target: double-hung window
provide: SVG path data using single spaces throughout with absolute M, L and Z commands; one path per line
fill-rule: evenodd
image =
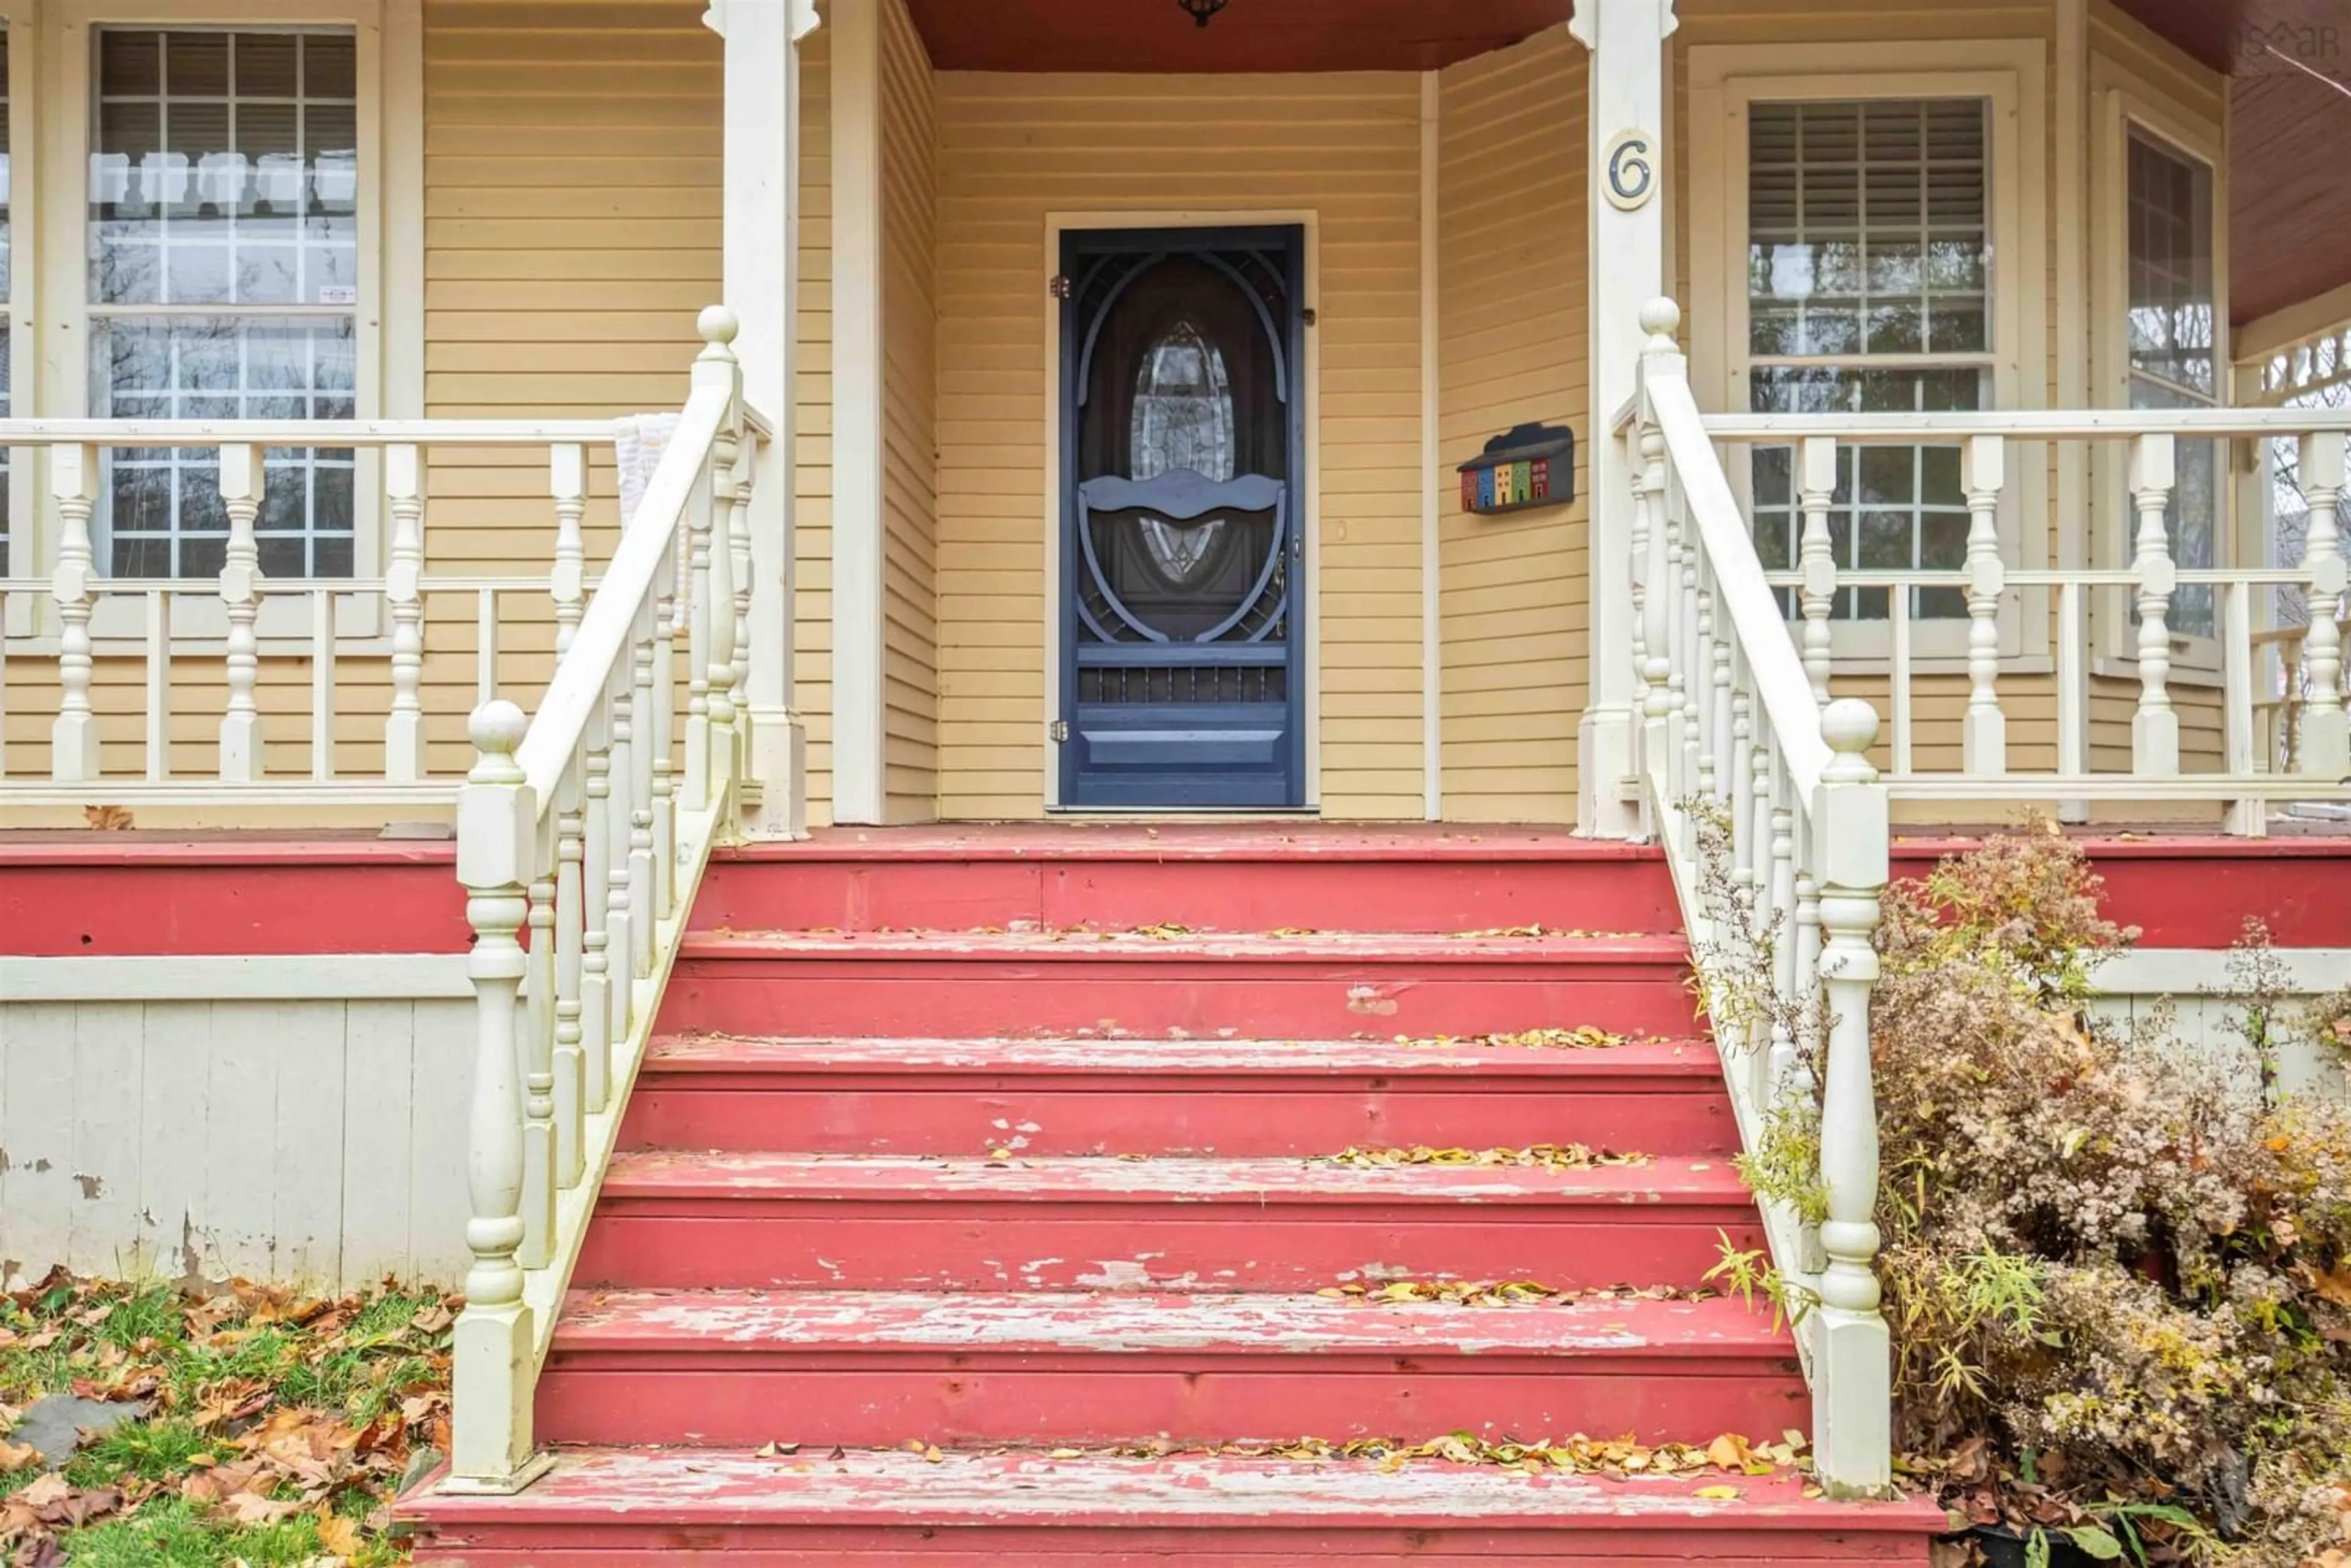
M 1988 162 L 1988 103 L 1975 97 L 1752 102 L 1746 116 L 1748 387 L 1750 411 L 1761 413 L 1900 413 L 1972 410 L 1990 405 L 1992 327 Z M 1956 444 L 1846 446 L 1841 446 L 1828 520 L 1834 561 L 1844 570 L 1956 569 L 1964 563 L 1970 520 Z M 1751 496 L 1759 553 L 1767 570 L 1794 567 L 1803 524 L 1792 446 L 1765 446 L 1752 454 Z M 1840 591 L 1831 612 L 1839 619 L 1886 620 L 1891 591 L 1865 586 Z M 1909 610 L 1919 618 L 1964 618 L 1966 599 L 1958 588 L 1916 589 Z
M 2126 376 L 2128 407 L 2138 411 L 2217 408 L 2220 402 L 2215 272 L 2214 181 L 2210 166 L 2133 126 L 2126 131 Z M 2222 512 L 2220 444 L 2182 440 L 2175 444 L 2175 485 L 2165 514 L 2171 554 L 2179 567 L 2207 569 L 2216 566 Z M 2169 605 L 2168 627 L 2181 636 L 2210 638 L 2217 634 L 2216 604 L 2212 587 L 2190 584 L 2178 588 Z
M 104 26 L 95 30 L 89 169 L 86 299 L 90 413 L 120 419 L 343 419 L 356 416 L 361 288 L 360 213 L 366 200 L 359 147 L 359 74 L 350 28 L 191 29 Z M 155 447 L 110 451 L 100 513 L 102 564 L 118 577 L 202 578 L 222 569 L 228 523 L 217 488 L 214 450 Z M 266 454 L 266 489 L 256 528 L 261 570 L 273 579 L 352 576 L 357 529 L 353 452 L 325 447 L 272 449 Z

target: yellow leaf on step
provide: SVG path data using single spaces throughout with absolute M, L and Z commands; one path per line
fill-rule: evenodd
M 1742 1495 L 1739 1487 L 1721 1485 L 1698 1488 L 1696 1494 L 1698 1498 L 1715 1500 L 1735 1500 Z

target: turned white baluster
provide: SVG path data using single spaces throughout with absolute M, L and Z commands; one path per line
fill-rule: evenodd
M 1711 642 L 1709 683 L 1712 690 L 1709 709 L 1712 727 L 1708 745 L 1713 762 L 1714 797 L 1719 803 L 1729 801 L 1744 771 L 1736 765 L 1733 703 L 1732 645 L 1735 636 L 1726 601 L 1722 600 L 1715 574 L 1710 564 L 1707 572 L 1709 595 L 1717 613 L 1716 634 Z
M 581 1121 L 587 1113 L 605 1110 L 603 1103 L 590 1103 L 584 1054 L 583 977 L 585 902 L 583 884 L 584 852 L 584 807 L 581 760 L 576 754 L 566 768 L 558 789 L 556 817 L 557 892 L 555 926 L 555 1022 L 553 1042 L 554 1092 L 559 1124 Z
M 1799 559 L 1802 579 L 1799 597 L 1803 626 L 1802 647 L 1804 666 L 1817 701 L 1828 702 L 1833 665 L 1833 637 L 1831 621 L 1836 592 L 1837 571 L 1829 518 L 1837 477 L 1838 454 L 1834 437 L 1808 437 L 1798 443 L 1798 497 L 1802 517 Z
M 608 975 L 608 1046 L 615 1055 L 628 1040 L 634 1013 L 635 944 L 630 898 L 630 859 L 633 829 L 635 773 L 632 674 L 625 648 L 611 673 L 605 700 L 611 715 L 606 825 L 609 837 L 605 901 Z
M 1702 603 L 1698 585 L 1703 549 L 1702 535 L 1694 523 L 1684 528 L 1679 591 L 1682 611 L 1680 624 L 1683 634 L 1675 653 L 1682 713 L 1682 799 L 1705 788 L 1699 766 L 1708 732 L 1705 704 L 1710 693 L 1709 680 L 1710 660 L 1705 645 L 1711 630 L 1710 616 Z
M 1822 967 L 1829 1020 L 1826 1071 L 1822 1088 L 1821 1160 L 1827 1216 L 1819 1231 L 1826 1263 L 1818 1281 L 1822 1320 L 1815 1356 L 1815 1454 L 1818 1471 L 1838 1491 L 1872 1493 L 1891 1484 L 1890 1350 L 1874 1267 L 1881 1239 L 1874 1218 L 1879 1179 L 1878 1134 L 1870 1046 L 1870 994 L 1880 971 L 1874 941 L 1888 869 L 1888 795 L 1865 755 L 1877 732 L 1876 716 L 1868 705 L 1847 698 L 1823 711 L 1823 734 L 1834 754 L 1823 772 L 1812 813 L 1822 887 L 1820 916 L 1826 938 Z
M 60 620 L 59 684 L 61 706 L 52 727 L 52 779 L 60 783 L 91 782 L 100 776 L 99 737 L 91 701 L 93 662 L 89 627 L 96 597 L 96 567 L 89 527 L 98 494 L 100 464 L 97 447 L 64 444 L 48 449 L 52 490 L 59 509 L 61 534 L 51 589 Z
M 1693 735 L 1695 790 L 1710 805 L 1719 799 L 1717 773 L 1719 754 L 1717 739 L 1718 719 L 1726 717 L 1727 692 L 1717 682 L 1717 654 L 1719 647 L 1716 637 L 1711 575 L 1702 556 L 1695 552 L 1686 559 L 1686 570 L 1693 572 L 1696 601 L 1696 640 L 1692 668 L 1693 691 L 1697 701 L 1697 716 Z
M 611 1080 L 611 990 L 617 980 L 609 956 L 606 901 L 611 855 L 610 768 L 604 705 L 599 702 L 587 723 L 582 752 L 572 765 L 581 770 L 583 917 L 581 999 L 583 1080 L 583 1104 L 597 1112 L 610 1104 Z
M 1663 570 L 1658 596 L 1663 601 L 1659 619 L 1663 634 L 1653 653 L 1655 685 L 1664 693 L 1664 747 L 1661 769 L 1665 777 L 1667 804 L 1678 810 L 1687 788 L 1685 737 L 1688 720 L 1682 661 L 1682 647 L 1685 608 L 1680 591 L 1687 523 L 1677 499 L 1668 491 L 1665 511 Z
M 402 444 L 385 449 L 384 472 L 392 533 L 384 593 L 390 609 L 392 702 L 385 732 L 385 777 L 391 783 L 418 783 L 424 778 L 425 758 L 421 697 L 423 645 L 423 610 L 421 590 L 423 558 L 422 467 L 418 447 Z
M 1999 435 L 1970 436 L 1963 446 L 1964 484 L 1971 518 L 1967 544 L 1970 700 L 1963 726 L 1963 768 L 1971 776 L 1999 776 L 2006 771 L 2005 721 L 1997 693 L 2001 650 L 1999 611 L 2005 585 L 1997 520 L 2000 494 L 2004 483 L 2004 442 Z
M 489 1490 L 513 1490 L 532 1472 L 533 1316 L 523 1297 L 525 1156 L 524 1108 L 515 1046 L 517 990 L 528 963 L 516 936 L 526 916 L 537 816 L 535 802 L 514 754 L 525 733 L 525 716 L 512 704 L 498 702 L 475 711 L 469 729 L 478 758 L 457 800 L 457 873 L 468 894 L 466 916 L 476 936 L 466 965 L 476 999 L 476 1035 L 466 1157 L 471 1209 L 465 1239 L 474 1258 L 465 1280 L 465 1304 L 454 1333 L 453 1473 L 459 1480 Z
M 537 876 L 530 886 L 528 1010 L 525 1019 L 526 1139 L 543 1124 L 553 1140 L 545 1168 L 550 1173 L 545 1202 L 552 1252 L 552 1227 L 556 1191 L 575 1183 L 582 1162 L 580 1130 L 576 1115 L 569 1118 L 556 1087 L 555 1039 L 557 1019 L 556 904 L 558 895 L 557 820 L 542 816 L 535 859 Z M 526 1214 L 534 1222 L 540 1212 L 541 1198 L 529 1186 L 539 1178 L 540 1166 L 536 1152 L 527 1144 Z
M 1770 806 L 1771 841 L 1767 908 L 1771 921 L 1771 960 L 1777 1007 L 1771 1022 L 1769 1063 L 1763 1104 L 1771 1104 L 1791 1086 L 1798 1069 L 1797 1040 L 1784 1015 L 1799 999 L 1798 870 L 1796 861 L 1794 791 L 1775 744 L 1771 749 Z
M 1639 415 L 1623 435 L 1632 500 L 1629 525 L 1628 559 L 1630 569 L 1632 666 L 1635 680 L 1635 708 L 1646 713 L 1648 692 L 1646 607 L 1650 572 L 1649 551 L 1652 524 L 1648 444 L 1653 432 Z M 1657 441 L 1662 452 L 1662 436 Z
M 586 500 L 586 457 L 584 448 L 577 444 L 559 444 L 550 448 L 550 489 L 559 525 L 550 584 L 557 622 L 556 649 L 559 657 L 570 647 L 584 613 L 584 547 L 582 527 Z
M 740 432 L 734 476 L 734 497 L 729 512 L 730 566 L 735 608 L 731 697 L 737 713 L 737 742 L 748 739 L 742 716 L 749 674 L 752 549 L 750 516 L 760 444 L 757 435 L 747 427 Z
M 2347 577 L 2337 510 L 2346 488 L 2346 437 L 2338 433 L 2314 433 L 2301 438 L 2298 476 L 2308 507 L 2304 569 L 2308 575 L 2308 629 L 2302 652 L 2310 693 L 2299 726 L 2298 767 L 2302 774 L 2334 782 L 2351 777 L 2351 723 L 2347 723 L 2341 631 L 2338 623 Z
M 2171 661 L 2168 615 L 2177 580 L 2165 515 L 2176 480 L 2174 437 L 2168 434 L 2147 434 L 2135 438 L 2129 461 L 2128 486 L 2137 516 L 2134 568 L 2137 579 L 2137 661 L 2142 690 L 2132 729 L 2134 772 L 2142 776 L 2172 777 L 2179 772 L 2179 719 L 2167 686 Z
M 629 674 L 632 682 L 632 777 L 626 891 L 631 919 L 633 972 L 637 979 L 651 977 L 655 954 L 654 820 L 654 641 L 651 627 L 655 610 L 650 594 L 638 610 L 631 640 Z
M 677 554 L 667 554 L 657 576 L 653 622 L 654 642 L 654 674 L 652 740 L 655 895 L 657 918 L 666 922 L 677 913 L 677 856 L 676 780 L 673 758 L 675 741 L 675 645 L 678 607 Z
M 684 805 L 689 811 L 707 809 L 711 802 L 709 666 L 712 643 L 711 588 L 712 538 L 716 465 L 695 487 L 686 513 L 687 570 L 684 605 L 687 643 L 687 717 L 684 740 Z
M 1752 701 L 1744 686 L 1732 686 L 1729 701 L 1730 738 L 1722 789 L 1729 811 L 1732 832 L 1733 882 L 1738 886 L 1751 887 L 1754 883 L 1756 843 L 1753 810 L 1754 760 Z
M 707 643 L 705 804 L 718 804 L 736 779 L 739 757 L 737 718 L 737 572 L 733 536 L 739 514 L 747 502 L 738 461 L 747 435 L 741 422 L 741 370 L 729 346 L 738 331 L 735 316 L 723 307 L 707 308 L 697 323 L 707 344 L 694 366 L 693 383 L 697 390 L 715 385 L 727 392 L 733 413 L 714 441 L 709 470 L 711 539 L 706 547 L 709 640 Z
M 263 499 L 265 480 L 262 448 L 246 444 L 223 445 L 219 455 L 219 491 L 229 526 L 218 590 L 227 616 L 225 648 L 226 708 L 219 727 L 218 770 L 223 780 L 251 782 L 262 778 L 263 759 L 256 699 L 258 660 L 257 625 L 261 576 L 254 526 Z

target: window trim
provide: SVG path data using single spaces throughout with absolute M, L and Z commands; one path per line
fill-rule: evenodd
M 32 8 L 21 0 L 0 16 L 0 28 L 7 32 L 7 90 L 10 249 L 9 294 L 3 303 L 9 329 L 5 346 L 12 414 L 20 417 L 36 403 L 38 355 L 26 350 L 37 334 L 38 266 L 37 215 L 41 186 L 37 147 L 39 77 L 34 54 L 36 31 L 26 23 Z M 10 465 L 5 521 L 10 539 L 6 576 L 24 579 L 37 575 L 43 558 L 39 496 L 40 465 L 17 455 Z M 12 595 L 0 631 L 12 637 L 31 633 L 37 612 L 26 597 Z
M 2092 406 L 2127 409 L 2131 403 L 2126 319 L 2129 296 L 2128 156 L 2133 133 L 2180 157 L 2202 163 L 2211 175 L 2215 406 L 2227 407 L 2233 400 L 2234 344 L 2229 317 L 2229 185 L 2225 128 L 2201 119 L 2192 108 L 2113 61 L 2094 57 L 2090 88 L 2095 131 L 2089 171 L 2092 273 L 2090 313 Z M 2128 565 L 2137 520 L 2126 490 L 2128 455 L 2126 443 L 2105 442 L 2092 447 L 2091 560 L 2111 566 Z M 2126 592 L 2101 591 L 2090 594 L 2092 671 L 2098 675 L 2137 680 L 2136 625 Z M 2220 443 L 2215 485 L 2214 559 L 2225 569 L 2247 559 L 2236 443 Z M 2187 685 L 2218 685 L 2222 680 L 2221 642 L 2218 636 L 2183 636 L 2174 631 L 2171 681 Z
M 34 142 L 16 144 L 16 161 L 37 168 L 37 207 L 19 201 L 16 213 L 30 212 L 35 304 L 17 310 L 43 344 L 32 386 L 18 382 L 17 407 L 25 417 L 84 417 L 90 406 L 86 232 L 89 147 L 94 136 L 93 29 L 109 26 L 205 29 L 349 28 L 356 39 L 361 191 L 376 193 L 359 211 L 360 307 L 357 318 L 356 414 L 361 419 L 421 417 L 423 411 L 423 99 L 421 0 L 19 0 L 11 12 L 11 62 L 24 61 L 38 78 L 45 104 L 65 110 L 42 119 L 12 103 Z M 379 459 L 362 450 L 355 484 L 354 577 L 380 577 L 387 550 Z M 193 594 L 175 600 L 172 643 L 175 652 L 217 652 L 225 632 L 225 613 L 214 601 Z M 91 625 L 100 655 L 133 652 L 144 644 L 143 606 L 125 595 L 101 595 Z M 380 595 L 357 591 L 337 602 L 338 643 L 344 651 L 366 653 L 387 634 Z M 266 653 L 297 652 L 308 646 L 308 606 L 300 598 L 275 596 L 264 603 L 260 629 Z M 43 477 L 31 501 L 33 549 L 11 552 L 26 559 L 21 575 L 37 576 L 52 568 L 61 524 Z M 32 633 L 36 653 L 57 636 L 54 608 L 35 606 L 34 625 L 8 628 L 13 637 Z
M 1692 47 L 1688 51 L 1690 150 L 1688 188 L 1690 292 L 1700 323 L 1691 339 L 1692 386 L 1702 407 L 1745 413 L 1749 402 L 1747 119 L 1754 101 L 1903 99 L 1970 97 L 1988 100 L 1988 224 L 1993 259 L 1990 295 L 1991 408 L 2036 408 L 2049 405 L 2049 355 L 2028 347 L 2046 343 L 2049 291 L 2046 45 L 2038 40 L 1991 39 L 1938 43 L 1936 68 L 1917 69 L 1916 47 L 1896 42 Z M 2011 455 L 1997 519 L 2005 554 L 2027 568 L 2048 565 L 2049 528 L 2023 527 L 2025 517 L 2049 517 L 2049 465 L 2035 447 L 2019 443 Z M 2012 673 L 2045 667 L 2051 653 L 2046 591 L 2025 589 L 2005 598 L 2000 618 L 2002 657 Z M 1832 655 L 1838 671 L 1881 674 L 1890 664 L 1890 629 L 1886 622 L 1834 622 Z M 1966 622 L 1913 620 L 1912 666 L 1917 674 L 1949 674 L 1966 669 Z M 1731 464 L 1730 481 L 1742 504 L 1751 504 L 1747 465 Z

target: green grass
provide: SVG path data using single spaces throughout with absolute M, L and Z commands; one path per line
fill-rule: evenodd
M 288 1291 L 239 1285 L 205 1301 L 166 1285 L 55 1280 L 0 1299 L 0 1405 L 25 1408 L 49 1393 L 147 1399 L 152 1412 L 90 1439 L 66 1467 L 63 1479 L 78 1492 L 119 1495 L 119 1508 L 99 1507 L 83 1526 L 58 1530 L 56 1542 L 76 1568 L 271 1568 L 335 1560 L 318 1515 L 325 1510 L 353 1568 L 384 1568 L 407 1555 L 386 1528 L 385 1505 L 411 1458 L 436 1436 L 446 1411 L 448 1312 L 438 1292 L 388 1289 L 340 1301 L 306 1301 Z M 264 1440 L 287 1432 L 320 1439 L 337 1456 L 366 1456 L 329 1483 L 265 1464 Z M 255 1497 L 301 1509 L 274 1523 L 237 1523 L 231 1505 L 216 1500 L 223 1475 Z M 32 1468 L 0 1475 L 0 1498 L 15 1494 L 41 1479 Z M 345 1521 L 359 1526 L 357 1550 L 350 1550 Z

